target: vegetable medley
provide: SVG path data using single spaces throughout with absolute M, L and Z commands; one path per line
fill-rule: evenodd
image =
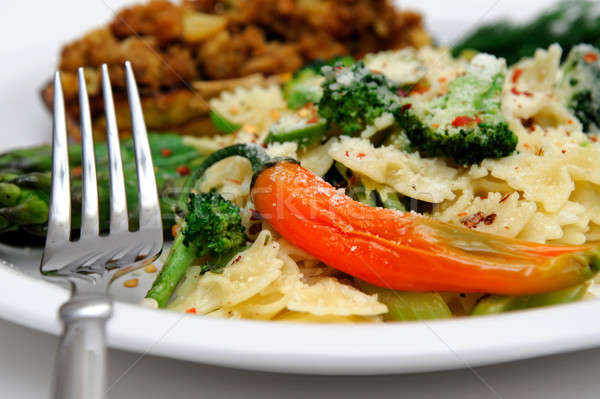
M 576 301 L 593 296 L 593 281 L 600 268 L 600 116 L 600 51 L 589 44 L 574 45 L 562 63 L 558 44 L 542 50 L 508 68 L 504 59 L 485 54 L 455 59 L 448 50 L 439 48 L 407 49 L 369 54 L 360 60 L 339 57 L 302 67 L 284 84 L 236 89 L 210 101 L 212 120 L 222 134 L 200 138 L 151 134 L 166 228 L 174 237 L 173 246 L 144 302 L 151 306 L 216 317 L 319 322 L 372 322 L 429 319 L 489 314 Z M 6 232 L 20 229 L 43 235 L 47 216 L 48 148 L 37 148 L 0 155 L 0 228 Z
M 482 53 L 469 60 L 452 58 L 442 49 L 405 50 L 367 55 L 364 60 L 337 59 L 302 68 L 282 87 L 253 88 L 252 102 L 243 101 L 244 92 L 224 103 L 225 96 L 215 101 L 222 121 L 237 124 L 237 128 L 211 139 L 194 139 L 197 148 L 211 148 L 211 153 L 190 177 L 179 199 L 182 217 L 175 247 L 147 297 L 147 303 L 210 316 L 304 321 L 394 321 L 486 314 L 575 301 L 590 295 L 591 282 L 600 268 L 599 223 L 593 210 L 600 199 L 600 183 L 595 104 L 600 75 L 596 74 L 598 50 L 588 45 L 576 46 L 561 66 L 559 46 L 554 46 L 508 69 L 503 59 Z M 195 248 L 181 240 L 192 221 L 199 222 L 191 200 L 208 192 L 238 207 L 248 244 L 229 257 L 226 267 L 211 257 L 183 256 Z M 245 123 L 236 118 L 240 104 L 266 116 L 263 120 Z M 218 221 L 205 216 L 206 230 L 231 219 L 222 214 Z M 563 188 L 555 173 L 565 173 L 571 188 Z M 537 191 L 543 184 L 551 194 L 545 198 Z M 228 231 L 218 237 L 228 243 Z M 591 161 L 586 164 L 564 154 Z M 556 155 L 564 156 L 557 165 Z

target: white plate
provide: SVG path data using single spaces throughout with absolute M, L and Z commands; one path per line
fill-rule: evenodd
M 134 304 L 153 277 L 141 271 L 139 289 L 125 289 L 118 281 L 111 290 L 117 300 L 114 315 L 108 326 L 109 345 L 122 349 L 218 365 L 267 371 L 318 374 L 376 374 L 414 372 L 469 367 L 587 348 L 600 344 L 600 301 L 596 300 L 556 307 L 495 316 L 453 320 L 380 325 L 308 325 L 210 319 L 171 312 L 145 309 Z M 0 15 L 0 36 L 15 38 L 0 46 L 0 122 L 0 150 L 49 140 L 50 120 L 41 106 L 37 91 L 54 68 L 60 43 L 105 20 L 122 1 L 101 0 L 93 2 L 68 1 L 38 2 L 33 13 L 28 2 L 11 2 Z M 61 328 L 56 315 L 58 307 L 67 299 L 67 290 L 39 280 L 37 273 L 38 252 L 23 253 L 0 247 L 0 258 L 7 259 L 20 267 L 0 266 L 0 317 L 33 328 L 57 334 Z M 444 42 L 473 26 L 473 22 L 518 9 L 521 14 L 528 14 L 542 2 L 519 2 L 506 0 L 479 2 L 456 1 L 451 3 L 438 1 L 407 2 L 429 10 L 428 24 Z

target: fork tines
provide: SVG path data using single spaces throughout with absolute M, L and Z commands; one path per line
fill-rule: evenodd
M 141 255 L 150 256 L 160 252 L 162 245 L 162 223 L 153 164 L 137 86 L 130 61 L 125 63 L 126 79 L 137 173 L 139 206 L 139 231 L 130 233 L 125 186 L 118 131 L 112 92 L 107 65 L 101 65 L 102 85 L 106 123 L 106 130 L 110 184 L 110 235 L 100 237 L 99 205 L 96 167 L 90 110 L 84 70 L 81 66 L 78 71 L 82 156 L 82 201 L 80 239 L 76 242 L 94 245 L 88 240 L 112 239 L 112 244 L 118 247 L 112 250 L 111 257 L 119 256 L 132 263 Z M 47 236 L 42 269 L 58 269 L 49 265 L 50 259 L 69 245 L 73 245 L 71 238 L 71 198 L 67 132 L 64 100 L 59 71 L 54 77 L 54 115 L 53 130 L 51 195 Z M 127 242 L 126 238 L 132 238 L 135 233 L 135 240 Z M 93 261 L 107 260 L 98 258 Z

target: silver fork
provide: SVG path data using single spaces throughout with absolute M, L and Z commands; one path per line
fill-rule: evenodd
M 59 71 L 54 76 L 54 107 L 51 197 L 47 236 L 40 271 L 45 277 L 69 282 L 72 289 L 71 299 L 60 308 L 59 315 L 64 327 L 57 352 L 53 396 L 57 399 L 99 399 L 105 396 L 106 374 L 105 324 L 112 312 L 112 302 L 107 293 L 110 282 L 118 275 L 153 261 L 159 256 L 163 246 L 162 222 L 152 159 L 138 92 L 130 62 L 125 62 L 126 81 L 132 124 L 139 196 L 139 229 L 133 233 L 129 231 L 125 186 L 113 99 L 107 66 L 102 64 L 102 85 L 106 118 L 110 181 L 110 234 L 99 235 L 99 213 L 94 148 L 88 99 L 83 68 L 79 68 L 79 95 L 82 147 L 82 200 L 80 238 L 71 240 L 71 202 L 69 162 L 64 102 Z

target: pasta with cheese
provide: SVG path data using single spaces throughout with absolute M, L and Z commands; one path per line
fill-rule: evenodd
M 384 189 L 397 195 L 409 210 L 423 212 L 435 219 L 483 232 L 535 242 L 579 245 L 600 239 L 600 145 L 595 134 L 583 131 L 582 124 L 569 108 L 560 89 L 561 73 L 561 48 L 555 44 L 547 49 L 539 49 L 532 58 L 525 59 L 508 69 L 498 62 L 490 74 L 505 73 L 500 98 L 502 119 L 518 139 L 516 150 L 508 155 L 465 165 L 440 156 L 433 157 L 406 145 L 407 139 L 396 132 L 402 143 L 382 140 L 378 136 L 395 129 L 392 113 L 384 113 L 362 131 L 353 136 L 331 134 L 314 147 L 300 148 L 295 141 L 268 144 L 267 151 L 270 156 L 297 159 L 302 166 L 327 179 L 333 174 L 348 171 L 367 188 Z M 208 170 L 202 183 L 201 191 L 216 191 L 240 207 L 243 223 L 252 242 L 251 246 L 238 254 L 220 273 L 202 272 L 199 266 L 191 266 L 170 305 L 171 309 L 218 317 L 289 321 L 334 322 L 379 322 L 391 311 L 376 295 L 361 290 L 353 278 L 324 264 L 288 242 L 265 221 L 252 219 L 253 204 L 249 194 L 252 174 L 249 161 L 234 157 L 220 161 Z M 405 88 L 415 109 L 446 94 L 454 80 L 463 77 L 472 66 L 466 59 L 453 59 L 447 49 L 424 48 L 366 55 L 365 65 Z M 287 109 L 279 86 L 265 88 L 238 89 L 210 102 L 216 111 L 244 127 L 229 135 L 189 140 L 207 153 L 231 144 L 245 142 L 262 142 L 269 133 L 269 125 L 291 112 L 303 117 L 303 110 L 317 105 L 309 104 L 299 110 Z M 468 314 L 480 298 L 480 293 L 458 298 L 455 294 L 442 293 L 442 298 L 454 314 Z M 490 62 L 479 57 L 483 69 Z M 413 204 L 427 205 L 424 212 Z

